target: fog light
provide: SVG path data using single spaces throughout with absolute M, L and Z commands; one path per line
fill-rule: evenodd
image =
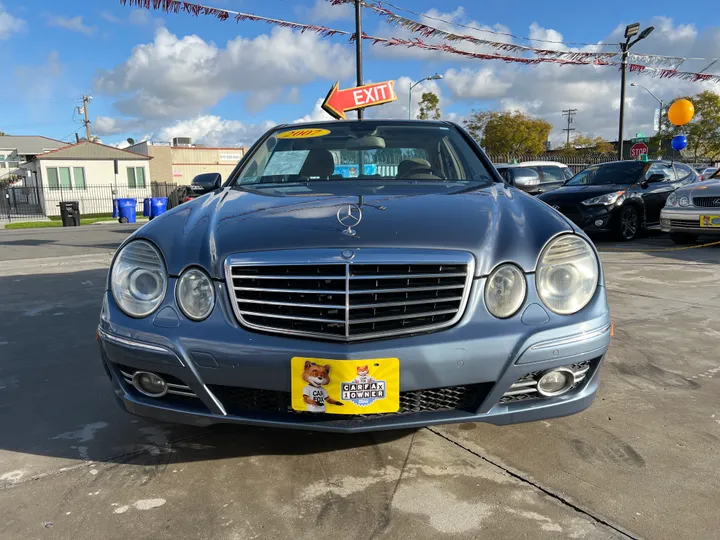
M 538 380 L 537 387 L 538 393 L 543 396 L 548 397 L 558 396 L 568 391 L 573 386 L 575 378 L 573 371 L 567 368 L 557 368 L 544 373 Z
M 133 386 L 141 393 L 150 397 L 161 397 L 165 395 L 167 391 L 167 386 L 163 378 L 151 372 L 138 371 L 133 375 L 132 382 Z
M 596 220 L 595 222 L 595 226 L 600 227 L 604 224 L 604 221 L 602 220 Z

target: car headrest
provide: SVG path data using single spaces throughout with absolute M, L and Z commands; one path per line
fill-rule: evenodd
M 397 177 L 401 178 L 407 175 L 414 169 L 431 169 L 431 165 L 427 160 L 419 158 L 412 158 L 401 161 L 398 167 Z
M 334 159 L 331 152 L 326 149 L 313 149 L 310 150 L 302 167 L 299 173 L 301 177 L 315 177 L 328 178 L 333 174 L 335 167 Z

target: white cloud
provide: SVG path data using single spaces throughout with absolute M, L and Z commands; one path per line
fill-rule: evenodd
M 352 6 L 348 4 L 332 5 L 329 0 L 316 0 L 312 7 L 306 7 L 300 6 L 295 9 L 296 13 L 304 18 L 314 24 L 319 21 L 334 21 L 353 18 L 354 14 Z
M 108 22 L 116 24 L 119 24 L 123 22 L 123 19 L 120 18 L 107 11 L 101 11 L 99 14 L 101 18 Z
M 224 49 L 195 35 L 179 38 L 164 28 L 159 28 L 152 43 L 136 46 L 126 62 L 112 69 L 99 72 L 95 80 L 97 90 L 119 98 L 115 105 L 122 115 L 155 118 L 188 117 L 202 112 L 233 92 L 266 92 L 289 86 L 301 85 L 317 79 L 334 79 L 349 76 L 352 71 L 352 57 L 348 48 L 325 40 L 313 33 L 301 33 L 283 28 L 272 29 L 271 33 L 251 38 L 238 37 L 228 42 Z M 263 97 L 257 97 L 249 104 L 256 107 L 265 104 Z
M 153 135 L 153 140 L 168 141 L 175 137 L 191 137 L 194 143 L 204 144 L 209 146 L 236 147 L 249 146 L 266 131 L 276 124 L 268 121 L 257 124 L 247 124 L 234 120 L 227 120 L 215 115 L 203 115 L 190 120 L 177 122 L 160 130 Z
M 21 32 L 27 28 L 26 22 L 23 20 L 16 17 L 12 16 L 2 4 L 0 4 L 0 41 L 8 38 L 13 34 Z
M 461 70 L 451 69 L 447 70 L 444 75 L 444 80 L 452 95 L 459 99 L 490 99 L 503 97 L 511 87 L 512 83 L 500 80 L 492 68 L 489 67 L 476 70 L 465 68 Z
M 84 24 L 81 16 L 70 17 L 62 16 L 49 16 L 47 22 L 49 26 L 61 28 L 81 33 L 88 36 L 94 35 L 98 30 L 97 26 L 89 26 Z

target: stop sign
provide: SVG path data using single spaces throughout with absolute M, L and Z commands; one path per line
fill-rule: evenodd
M 644 143 L 637 143 L 632 146 L 630 150 L 630 154 L 631 158 L 636 159 L 643 154 L 647 155 L 649 150 L 647 145 Z

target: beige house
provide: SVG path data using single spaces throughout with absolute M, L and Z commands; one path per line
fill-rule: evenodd
M 142 199 L 152 196 L 150 164 L 152 157 L 92 142 L 84 141 L 37 156 L 22 167 L 31 172 L 27 182 L 28 186 L 38 186 L 41 194 L 44 213 L 49 216 L 59 215 L 59 201 L 79 201 L 81 215 L 111 213 L 113 208 L 112 199 L 117 198 L 135 198 L 139 201 L 138 208 L 142 210 Z
M 192 145 L 174 146 L 168 143 L 160 143 L 149 141 L 145 141 L 131 146 L 128 150 L 149 156 L 153 158 L 150 164 L 150 170 L 154 181 L 188 185 L 196 175 L 208 172 L 220 172 L 224 181 L 245 154 L 246 148 L 220 148 Z

